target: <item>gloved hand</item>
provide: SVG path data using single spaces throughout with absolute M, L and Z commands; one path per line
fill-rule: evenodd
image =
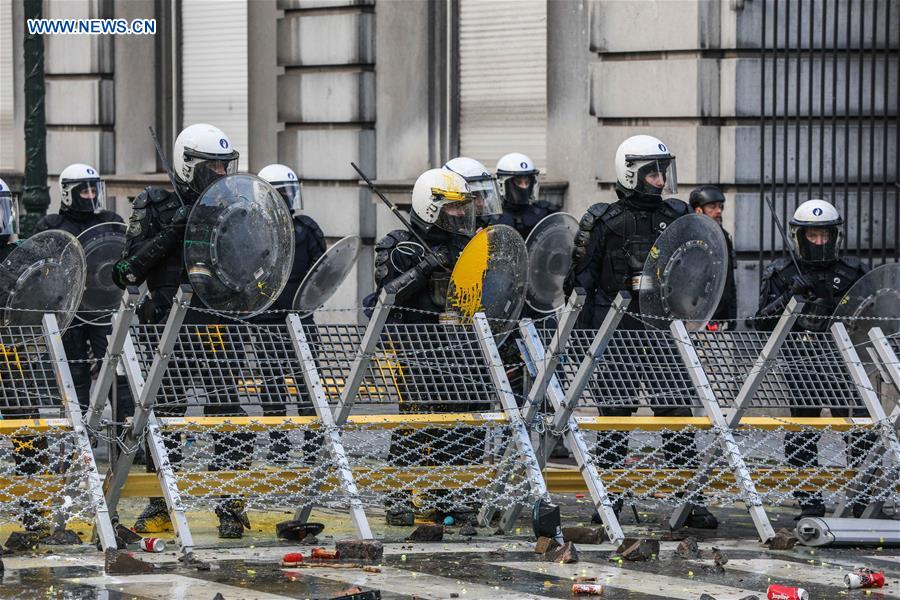
M 423 276 L 428 277 L 436 270 L 440 269 L 450 271 L 452 263 L 449 250 L 445 247 L 441 247 L 426 255 L 419 263 L 416 268 Z
M 120 260 L 114 266 L 112 275 L 114 283 L 120 288 L 124 290 L 129 286 L 140 285 L 146 278 L 146 273 L 134 262 L 127 260 Z
M 167 228 L 176 230 L 185 228 L 192 206 L 184 205 L 177 209 L 167 227 Z
M 791 282 L 790 291 L 792 296 L 798 295 L 803 296 L 813 291 L 813 285 L 808 279 L 801 274 L 796 274 Z

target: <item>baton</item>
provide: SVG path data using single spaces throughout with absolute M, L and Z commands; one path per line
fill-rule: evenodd
M 182 198 L 172 170 L 167 161 L 159 142 L 156 134 L 152 126 L 148 126 L 151 137 L 155 145 L 158 156 L 163 167 L 173 187 L 175 193 L 182 207 L 184 207 L 185 203 Z
M 765 196 L 768 205 L 775 224 L 780 233 L 786 248 L 799 274 L 802 276 L 803 272 L 800 266 L 792 246 L 780 221 L 777 216 L 772 200 L 769 196 Z
M 413 228 L 411 224 L 406 218 L 392 202 L 386 198 L 384 194 L 376 188 L 372 181 L 368 178 L 354 162 L 349 163 L 365 182 L 372 192 L 374 192 L 391 211 L 401 222 L 405 227 L 417 240 L 429 254 L 436 255 L 426 240 Z

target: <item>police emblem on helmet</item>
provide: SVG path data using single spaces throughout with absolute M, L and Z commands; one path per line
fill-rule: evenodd
M 86 171 L 89 175 L 91 175 L 95 174 L 95 171 L 91 168 L 87 168 Z
M 520 167 L 523 169 L 527 169 L 528 165 L 527 163 L 523 161 L 523 162 L 520 163 Z
M 219 144 L 223 149 L 227 149 L 228 147 L 228 142 L 226 139 L 222 138 L 219 140 Z
M 287 175 L 289 180 L 293 180 L 295 177 L 294 173 L 290 172 L 289 171 Z
M 822 208 L 816 207 L 812 211 L 815 216 L 821 216 L 823 212 Z
M 659 143 L 658 146 L 661 152 L 667 152 L 667 148 L 666 147 L 663 143 Z

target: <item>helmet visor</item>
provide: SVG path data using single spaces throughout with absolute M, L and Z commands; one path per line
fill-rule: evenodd
M 297 180 L 272 183 L 273 186 L 285 200 L 292 215 L 297 215 L 302 211 L 303 207 L 301 189 L 301 185 Z
M 636 191 L 646 195 L 669 196 L 677 193 L 676 163 L 674 157 L 670 158 L 657 158 L 645 160 L 638 170 L 637 178 Z
M 3 192 L 0 196 L 0 236 L 9 236 L 17 233 L 17 228 L 16 207 L 10 194 Z
M 836 260 L 841 241 L 841 229 L 838 225 L 812 227 L 792 226 L 793 232 L 799 255 L 804 262 L 828 262 Z
M 487 179 L 467 181 L 474 198 L 475 213 L 477 218 L 494 216 L 502 214 L 502 207 L 495 179 Z
M 195 163 L 193 171 L 193 177 L 190 185 L 191 189 L 198 193 L 202 193 L 208 186 L 223 176 L 235 174 L 238 168 L 238 158 L 236 155 L 232 158 L 226 159 L 202 159 Z
M 435 203 L 441 208 L 434 225 L 450 233 L 470 236 L 474 234 L 475 228 L 475 204 L 471 194 L 443 193 L 439 190 L 433 190 L 435 197 Z
M 66 182 L 71 200 L 71 210 L 78 212 L 88 212 L 99 213 L 101 209 L 105 206 L 105 183 L 96 178 L 90 180 L 70 181 Z

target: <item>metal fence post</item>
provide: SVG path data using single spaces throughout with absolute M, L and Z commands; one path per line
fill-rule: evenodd
M 74 432 L 76 441 L 76 460 L 87 469 L 87 483 L 94 509 L 96 529 L 101 545 L 104 550 L 117 548 L 114 531 L 111 521 L 107 503 L 104 499 L 101 480 L 96 465 L 90 441 L 82 419 L 82 415 L 65 353 L 61 334 L 55 314 L 49 313 L 43 316 L 42 323 L 47 342 L 47 347 L 53 366 L 66 416 Z
M 337 464 L 336 472 L 343 491 L 349 499 L 349 511 L 360 539 L 372 539 L 373 535 L 367 520 L 351 468 L 342 443 L 340 431 L 336 425 L 325 395 L 314 359 L 308 344 L 298 315 L 291 313 L 286 318 L 295 352 L 301 361 L 303 378 L 318 417 L 322 425 L 326 450 Z

